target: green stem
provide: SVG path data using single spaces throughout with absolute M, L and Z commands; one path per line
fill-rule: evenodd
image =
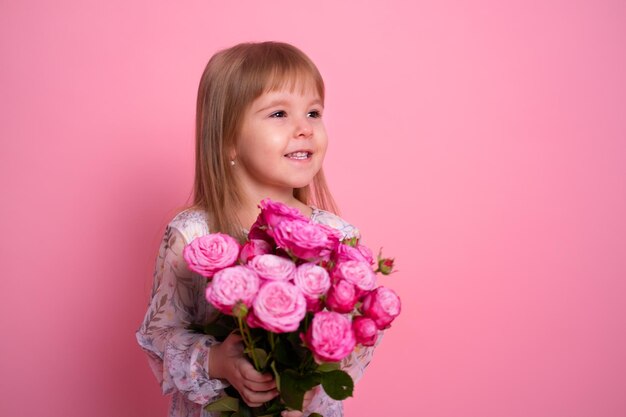
M 246 348 L 250 353 L 256 370 L 260 372 L 261 368 L 257 360 L 254 348 L 254 343 L 251 334 L 249 330 L 243 321 L 242 317 L 238 317 L 238 322 L 240 331 Z
M 273 332 L 269 332 L 269 339 L 271 348 L 271 352 L 274 352 L 275 350 L 275 336 Z

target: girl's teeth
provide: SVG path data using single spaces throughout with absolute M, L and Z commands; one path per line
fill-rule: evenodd
M 291 153 L 286 155 L 286 156 L 293 159 L 304 159 L 308 158 L 309 154 L 308 152 L 295 152 Z

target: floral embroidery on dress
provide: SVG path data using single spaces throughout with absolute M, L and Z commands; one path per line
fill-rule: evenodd
M 173 394 L 168 417 L 217 417 L 220 413 L 207 413 L 201 406 L 217 399 L 228 385 L 227 381 L 211 378 L 208 360 L 211 346 L 218 343 L 212 336 L 195 333 L 187 328 L 192 323 L 208 323 L 215 319 L 218 313 L 204 298 L 206 279 L 188 269 L 182 255 L 185 245 L 197 237 L 209 234 L 207 213 L 197 209 L 188 209 L 175 216 L 166 228 L 156 261 L 151 299 L 144 320 L 136 334 L 138 343 L 148 356 L 149 364 L 161 386 L 163 394 Z M 332 227 L 340 231 L 343 238 L 360 237 L 358 229 L 333 213 L 313 207 L 312 221 Z M 374 348 L 359 347 L 342 362 L 342 367 L 357 381 L 370 361 Z M 343 403 L 331 399 L 321 389 L 304 415 L 315 411 L 326 417 L 343 417 Z

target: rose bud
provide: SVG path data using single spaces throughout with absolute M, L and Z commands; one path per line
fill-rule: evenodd
M 387 275 L 391 274 L 392 271 L 394 266 L 394 259 L 392 258 L 379 258 L 378 261 L 378 268 L 377 272 L 379 272 L 383 274 L 383 275 Z
M 341 243 L 348 246 L 355 247 L 357 246 L 359 239 L 358 237 L 350 237 L 352 238 L 347 238 L 342 240 Z

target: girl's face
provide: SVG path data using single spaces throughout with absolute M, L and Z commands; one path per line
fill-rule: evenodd
M 314 88 L 306 89 L 304 93 L 295 87 L 294 91 L 286 89 L 264 93 L 251 103 L 244 114 L 239 135 L 236 140 L 235 155 L 237 173 L 245 188 L 264 198 L 278 194 L 292 193 L 293 189 L 309 185 L 322 166 L 327 146 L 327 137 L 322 118 L 323 106 L 319 96 Z

